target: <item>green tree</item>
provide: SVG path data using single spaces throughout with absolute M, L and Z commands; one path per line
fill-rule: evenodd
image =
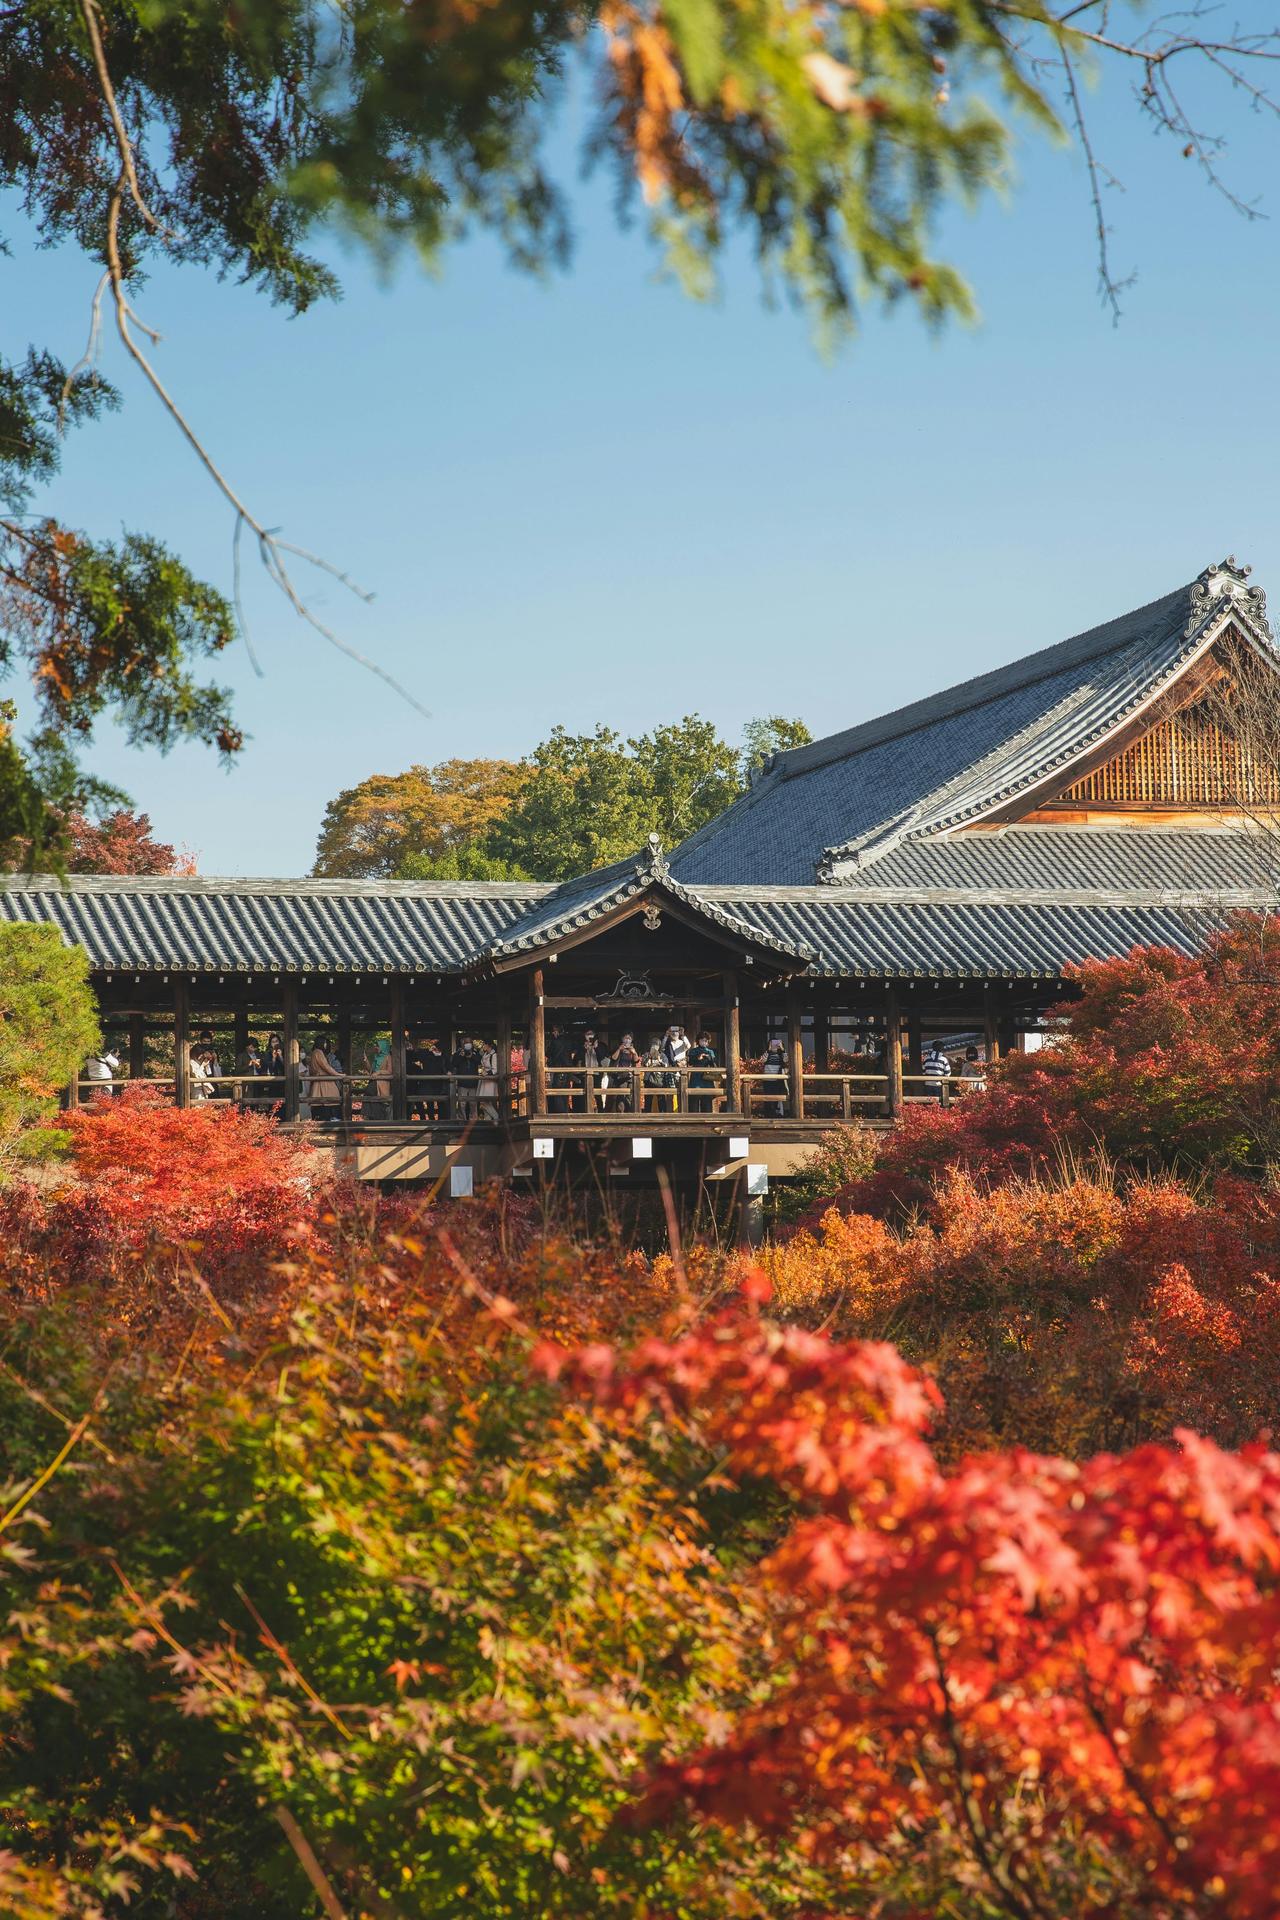
M 1276 27 L 1199 39 L 1196 11 L 1145 25 L 1136 0 L 964 0 L 947 7 L 895 0 L 545 0 L 348 0 L 340 9 L 312 0 L 29 0 L 0 8 L 0 184 L 43 246 L 75 245 L 101 270 L 91 334 L 112 323 L 134 370 L 195 444 L 226 506 L 298 613 L 326 633 L 289 571 L 313 559 L 280 535 L 209 455 L 154 368 L 137 304 L 147 271 L 160 261 L 240 276 L 295 314 L 339 289 L 319 250 L 323 228 L 345 227 L 384 253 L 405 242 L 427 257 L 476 227 L 497 233 L 517 266 L 539 270 L 566 257 L 568 212 L 543 156 L 572 65 L 589 69 L 587 153 L 617 167 L 621 202 L 642 195 L 655 233 L 688 284 L 705 287 L 729 235 L 744 230 L 765 274 L 834 327 L 848 326 L 866 299 L 910 300 L 932 321 L 972 310 L 968 288 L 930 244 L 937 213 L 951 199 L 972 199 L 1008 178 L 1009 138 L 997 105 L 1060 133 L 1059 98 L 1088 162 L 1105 289 L 1115 301 L 1095 151 L 1082 117 L 1081 67 L 1106 62 L 1134 71 L 1143 113 L 1216 182 L 1220 141 L 1189 118 L 1170 79 L 1199 57 L 1208 76 L 1254 106 L 1273 107 L 1264 79 L 1280 45 Z M 86 422 L 116 399 L 87 361 L 69 370 L 37 341 L 23 358 L 0 360 L 0 573 L 10 597 L 0 609 L 0 677 L 25 665 L 40 696 L 36 736 L 19 743 L 11 710 L 0 714 L 0 840 L 48 838 L 49 815 L 91 797 L 67 742 L 100 712 L 118 711 L 134 739 L 160 747 L 184 736 L 236 750 L 224 694 L 194 677 L 200 661 L 233 631 L 225 601 L 142 534 L 114 543 L 47 522 L 28 524 L 28 494 L 54 478 L 62 426 Z M 25 636 L 53 620 L 52 678 L 43 680 L 47 649 Z
M 393 877 L 409 880 L 474 881 L 518 881 L 531 877 L 522 866 L 488 853 L 480 846 L 473 844 L 452 848 L 440 856 L 412 852 L 400 860 Z
M 744 729 L 742 755 L 743 774 L 748 781 L 758 773 L 772 756 L 810 743 L 813 735 L 802 720 L 774 715 L 749 721 Z
M 574 735 L 559 727 L 522 764 L 513 802 L 486 835 L 486 849 L 541 880 L 563 879 L 605 865 L 635 852 L 654 831 L 668 848 L 678 844 L 727 807 L 746 786 L 750 761 L 764 738 L 797 745 L 810 737 L 802 722 L 777 718 L 750 723 L 741 751 L 726 744 L 709 721 L 690 715 L 627 741 L 603 725 L 590 734 Z
M 498 857 L 522 865 L 535 878 L 545 880 L 564 878 L 602 866 L 637 848 L 648 830 L 647 818 L 637 810 L 637 779 L 626 741 L 602 724 L 592 734 L 572 735 L 560 726 L 523 762 L 513 802 L 487 836 L 487 848 Z
M 376 877 L 406 873 L 406 877 L 490 877 L 471 873 L 446 873 L 438 867 L 477 845 L 510 804 L 518 770 L 508 761 L 452 759 L 433 766 L 417 765 L 397 775 L 374 775 L 338 795 L 326 808 L 317 845 L 314 874 L 326 877 Z M 431 863 L 431 873 L 408 873 L 404 863 L 413 858 Z
M 87 957 L 82 949 L 66 947 L 53 927 L 0 923 L 0 1182 L 19 1161 L 38 1157 L 58 1146 L 59 1136 L 32 1125 L 55 1109 L 57 1095 L 99 1040 L 96 1006 L 88 981 Z
M 65 1299 L 29 1313 L 8 1344 L 0 1386 L 0 1454 L 14 1486 L 26 1491 L 68 1437 L 57 1410 L 94 1406 L 93 1455 L 38 1490 L 6 1539 L 10 1593 L 0 1632 L 1 1909 L 37 1920 L 127 1912 L 144 1920 L 292 1920 L 318 1910 L 290 1844 L 309 1850 L 342 1913 L 419 1920 L 622 1920 L 644 1912 L 786 1916 L 826 1909 L 801 1857 L 680 1825 L 640 1831 L 624 1817 L 638 1771 L 706 1738 L 729 1702 L 766 1683 L 768 1641 L 753 1570 L 736 1579 L 711 1532 L 703 1456 L 563 1403 L 530 1373 L 527 1344 L 472 1299 L 431 1279 L 432 1253 L 352 1240 L 281 1319 L 249 1317 L 211 1368 L 195 1325 L 179 1372 L 156 1335 L 124 1341 L 101 1326 L 101 1295 L 76 1312 Z M 575 1261 L 557 1254 L 535 1280 L 547 1308 L 573 1301 Z

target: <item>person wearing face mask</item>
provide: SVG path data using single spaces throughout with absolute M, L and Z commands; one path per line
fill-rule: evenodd
M 671 1083 L 675 1091 L 675 1106 L 677 1110 L 684 1105 L 684 1070 L 690 1050 L 690 1043 L 681 1026 L 676 1024 L 667 1029 L 662 1046 L 663 1057 L 669 1066 L 676 1070 L 672 1076 Z

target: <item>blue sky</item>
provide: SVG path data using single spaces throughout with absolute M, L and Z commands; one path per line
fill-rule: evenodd
M 90 758 L 210 873 L 305 873 L 326 800 L 367 775 L 457 755 L 521 755 L 556 724 L 638 731 L 696 709 L 732 736 L 756 713 L 800 714 L 821 735 L 1089 626 L 1166 590 L 1232 550 L 1280 595 L 1275 459 L 1280 231 L 1274 218 L 1245 223 L 1144 126 L 1121 86 L 1095 103 L 1095 131 L 1125 188 L 1108 196 L 1118 266 L 1138 271 L 1118 329 L 1099 305 L 1086 181 L 1079 158 L 1027 137 L 1010 201 L 948 218 L 939 244 L 976 285 L 982 321 L 932 338 L 906 310 L 870 319 L 855 345 L 824 361 L 802 316 L 764 305 L 749 260 L 731 257 L 723 301 L 702 307 L 656 279 L 642 231 L 618 232 L 604 178 L 577 191 L 575 264 L 543 285 L 518 278 L 484 242 L 452 255 L 438 280 L 406 264 L 386 283 L 361 254 L 343 254 L 344 301 L 291 322 L 249 292 L 189 273 L 156 276 L 139 304 L 164 335 L 160 367 L 254 510 L 377 593 L 368 608 L 321 581 L 313 596 L 324 617 L 414 691 L 429 721 L 319 640 L 251 573 L 246 594 L 261 680 L 239 646 L 225 667 L 250 744 L 230 775 L 201 749 L 132 753 L 104 729 Z M 73 438 L 50 508 L 101 534 L 125 524 L 158 532 L 219 585 L 230 586 L 231 518 L 158 406 L 108 347 L 103 364 L 127 394 L 122 414 Z M 0 319 L 0 346 L 40 339 L 71 359 L 81 350 L 95 273 L 69 254 L 18 254 L 3 270 L 20 297 Z M 1222 105 L 1233 139 L 1223 164 L 1249 195 L 1276 179 L 1280 124 Z

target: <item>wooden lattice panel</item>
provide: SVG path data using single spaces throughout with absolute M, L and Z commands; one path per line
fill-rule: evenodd
M 1110 760 L 1057 796 L 1056 804 L 1098 807 L 1220 808 L 1246 806 L 1280 806 L 1280 768 L 1258 763 L 1216 718 L 1197 705 L 1165 719 Z

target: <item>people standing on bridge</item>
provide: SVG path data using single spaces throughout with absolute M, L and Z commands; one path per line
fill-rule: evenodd
M 259 1107 L 260 1101 L 256 1098 L 252 1082 L 264 1071 L 259 1043 L 253 1036 L 249 1036 L 244 1047 L 240 1049 L 236 1057 L 236 1073 L 245 1077 L 237 1081 L 234 1091 L 236 1102 L 243 1108 L 251 1110 Z
M 644 1056 L 642 1076 L 644 1111 L 667 1112 L 673 1101 L 672 1076 L 667 1067 L 662 1042 L 655 1037 Z
M 684 1105 L 683 1091 L 684 1070 L 690 1050 L 690 1043 L 681 1026 L 676 1024 L 667 1028 L 662 1045 L 663 1058 L 674 1071 L 669 1082 L 675 1090 L 675 1106 L 677 1110 Z
M 594 1110 L 599 1102 L 599 1096 L 607 1087 L 607 1076 L 600 1071 L 607 1059 L 607 1054 L 600 1048 L 594 1030 L 589 1030 L 583 1035 L 582 1058 L 587 1111 Z
M 479 1080 L 480 1051 L 474 1039 L 469 1036 L 464 1038 L 451 1056 L 450 1067 L 458 1115 L 465 1121 L 475 1120 L 477 1113 L 477 1088 Z
M 189 1103 L 193 1105 L 207 1103 L 216 1091 L 216 1069 L 219 1063 L 212 1049 L 202 1047 L 193 1054 L 190 1061 L 190 1080 Z
M 120 1059 L 114 1052 L 104 1048 L 101 1052 L 90 1054 L 85 1063 L 84 1076 L 91 1084 L 93 1090 L 98 1097 L 112 1098 L 116 1090 L 111 1083 L 120 1071 Z
M 264 1077 L 269 1077 L 272 1083 L 266 1093 L 264 1103 L 269 1108 L 283 1105 L 286 1089 L 287 1066 L 281 1035 L 276 1031 L 268 1036 L 267 1050 L 261 1070 Z
M 718 1067 L 718 1058 L 712 1045 L 710 1035 L 704 1032 L 699 1034 L 696 1043 L 688 1052 L 687 1063 L 691 1071 L 689 1080 L 690 1096 L 689 1105 L 692 1112 L 710 1112 L 714 1110 L 714 1101 L 710 1090 L 715 1086 L 715 1078 L 705 1069 Z
M 480 1049 L 479 1058 L 479 1078 L 476 1090 L 476 1101 L 480 1114 L 495 1126 L 498 1122 L 499 1074 L 499 1062 L 497 1050 L 492 1042 L 484 1042 Z
M 380 1036 L 369 1064 L 369 1077 L 364 1104 L 364 1116 L 371 1120 L 386 1120 L 391 1118 L 391 1062 L 390 1041 L 385 1037 Z
M 568 1111 L 570 1107 L 568 1074 L 564 1071 L 571 1063 L 571 1046 L 559 1022 L 552 1022 L 546 1046 L 546 1064 L 548 1071 L 548 1091 L 547 1104 L 548 1112 L 557 1113 Z
M 971 1045 L 966 1048 L 965 1060 L 960 1072 L 960 1079 L 966 1092 L 977 1092 L 985 1089 L 987 1083 L 986 1066 L 976 1046 Z
M 634 1111 L 636 1106 L 634 1071 L 641 1065 L 641 1057 L 635 1046 L 631 1032 L 625 1032 L 618 1047 L 613 1051 L 610 1066 L 617 1071 L 618 1079 L 611 1091 L 609 1099 L 618 1112 Z
M 934 1041 L 930 1043 L 922 1062 L 922 1071 L 925 1083 L 925 1092 L 928 1097 L 937 1099 L 945 1105 L 947 1100 L 947 1086 L 952 1073 L 952 1065 L 948 1056 L 942 1052 L 938 1043 Z
M 785 1046 L 781 1037 L 773 1037 L 767 1045 L 762 1068 L 766 1083 L 766 1097 L 764 1113 L 776 1118 L 783 1118 L 785 1114 L 787 1087 L 787 1067 Z
M 513 1038 L 509 1050 L 509 1079 L 505 1105 L 508 1114 L 514 1117 L 521 1117 L 527 1110 L 526 1106 L 528 1059 L 526 1047 L 520 1040 Z
M 321 1124 L 330 1124 L 338 1120 L 340 1107 L 340 1084 L 334 1077 L 332 1065 L 325 1044 L 320 1036 L 315 1036 L 308 1064 L 310 1118 Z
M 205 1058 L 208 1079 L 216 1080 L 221 1077 L 221 1062 L 212 1028 L 206 1027 L 200 1031 L 197 1037 L 197 1049 Z

